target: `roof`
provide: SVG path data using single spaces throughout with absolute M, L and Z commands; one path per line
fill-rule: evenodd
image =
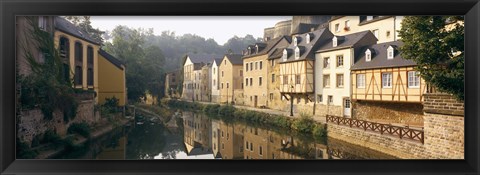
M 70 34 L 81 39 L 83 39 L 94 44 L 99 45 L 100 45 L 99 41 L 97 41 L 91 37 L 88 33 L 79 28 L 67 20 L 61 17 L 57 17 L 59 16 L 55 17 L 55 27 L 56 29 L 65 33 Z
M 281 36 L 269 40 L 265 42 L 261 45 L 264 45 L 264 48 L 257 53 L 246 55 L 243 56 L 243 60 L 244 59 L 252 57 L 267 54 L 272 52 L 269 51 L 272 51 L 275 47 L 276 49 L 277 44 L 284 39 L 289 43 L 290 43 L 290 41 L 289 37 L 285 36 Z M 255 47 L 254 45 L 253 47 Z
M 220 58 L 220 59 L 224 57 L 222 55 L 212 54 L 185 54 L 187 55 L 183 58 L 188 57 L 189 57 L 193 64 L 194 63 L 203 63 L 205 64 L 213 61 L 213 59 Z M 186 58 L 183 63 L 184 65 L 186 60 Z
M 401 67 L 410 66 L 415 66 L 416 64 L 414 61 L 405 59 L 403 58 L 398 50 L 399 45 L 400 46 L 404 44 L 399 41 L 395 41 L 391 42 L 383 43 L 367 46 L 362 48 L 359 52 L 359 56 L 355 58 L 355 62 L 351 69 L 352 70 L 374 69 L 379 68 Z M 394 55 L 394 59 L 387 59 L 387 47 L 392 46 L 395 48 Z M 365 53 L 367 49 L 374 50 L 372 54 L 371 61 L 366 63 Z
M 215 61 L 216 66 L 220 66 L 219 65 L 223 58 L 214 58 L 214 63 Z
M 342 36 L 335 36 L 340 39 L 341 37 L 342 41 L 338 41 L 337 47 L 333 47 L 332 41 L 333 37 L 332 37 L 325 43 L 319 48 L 317 52 L 324 52 L 334 50 L 342 49 L 352 47 L 370 45 L 376 43 L 377 40 L 373 33 L 368 30 L 360 32 Z
M 294 35 L 298 38 L 298 42 L 296 47 L 293 42 L 286 48 L 288 52 L 287 60 L 281 62 L 290 62 L 308 59 L 310 60 L 314 60 L 315 58 L 315 52 L 321 45 L 329 40 L 333 37 L 333 35 L 328 29 L 324 28 L 323 29 L 312 31 L 314 32 L 303 33 L 305 34 Z M 297 59 L 295 59 L 295 48 L 298 46 L 300 50 L 300 57 Z M 310 42 L 306 44 L 306 38 L 307 34 L 311 36 Z M 283 49 L 282 51 L 282 56 L 283 54 Z
M 243 63 L 243 58 L 242 60 L 243 55 L 241 54 L 227 54 L 224 56 L 228 59 L 229 59 L 230 62 L 235 65 L 242 65 Z
M 123 69 L 122 65 L 125 66 L 125 64 L 121 61 L 116 58 L 110 54 L 101 49 L 100 50 L 99 48 L 98 53 L 105 58 L 110 62 L 117 67 L 122 70 L 124 70 L 124 67 Z

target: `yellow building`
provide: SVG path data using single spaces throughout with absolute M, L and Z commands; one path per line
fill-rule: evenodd
M 235 97 L 234 91 L 237 90 L 243 89 L 243 63 L 241 54 L 226 54 L 221 61 L 218 68 L 219 70 L 220 95 L 220 103 L 230 103 L 234 102 Z
M 288 47 L 283 50 L 283 54 L 280 63 L 280 91 L 284 99 L 290 100 L 291 108 L 287 110 L 293 111 L 293 104 L 295 99 L 297 105 L 305 104 L 314 102 L 314 71 L 315 51 L 324 43 L 332 37 L 331 32 L 327 29 L 324 28 L 303 34 L 299 34 L 292 36 L 292 42 Z M 307 110 L 297 109 L 300 111 L 305 111 Z M 312 108 L 308 111 L 313 111 L 313 105 Z
M 386 42 L 388 43 L 375 44 L 362 49 L 356 59 L 355 64 L 351 67 L 352 87 L 352 101 L 355 102 L 354 117 L 371 120 L 382 120 L 386 122 L 392 122 L 422 125 L 420 119 L 423 114 L 422 109 L 423 95 L 426 91 L 426 82 L 419 76 L 419 72 L 415 70 L 416 63 L 414 61 L 403 59 L 400 54 L 398 48 L 403 44 L 400 42 Z
M 125 66 L 122 62 L 106 52 L 100 49 L 98 52 L 99 57 L 98 61 L 98 65 L 101 69 L 98 70 L 98 103 L 103 104 L 106 98 L 111 98 L 115 97 L 115 98 L 119 99 L 119 105 L 122 106 L 126 105 L 127 101 L 126 83 L 125 70 Z
M 400 38 L 397 31 L 401 29 L 401 23 L 404 17 L 402 16 L 335 16 L 330 20 L 329 25 L 330 31 L 335 35 L 342 36 L 363 31 L 368 30 L 372 32 L 376 37 L 378 39 L 378 43 L 390 42 L 399 40 Z
M 65 67 L 69 67 L 71 71 L 68 73 L 73 80 L 73 86 L 76 88 L 86 90 L 93 90 L 98 93 L 98 53 L 100 45 L 97 41 L 93 39 L 85 32 L 78 28 L 73 24 L 61 17 L 55 17 L 55 27 L 54 38 L 56 46 L 59 47 L 60 55 L 63 59 Z M 96 100 L 98 102 L 98 95 Z
M 220 120 L 220 124 L 218 132 L 218 145 L 219 156 L 223 159 L 242 159 L 244 154 L 243 145 L 244 135 L 243 137 L 244 129 L 245 131 L 244 125 L 239 125 L 230 123 L 226 123 Z
M 256 107 L 265 107 L 269 106 L 269 102 L 273 101 L 274 92 L 269 92 L 269 84 L 274 83 L 276 81 L 278 74 L 275 74 L 274 68 L 276 61 L 278 64 L 278 59 L 274 59 L 279 57 L 277 53 L 281 52 L 280 50 L 288 46 L 289 42 L 285 36 L 281 36 L 270 40 L 264 43 L 257 43 L 247 48 L 246 53 L 243 58 L 244 82 L 244 100 L 246 105 Z M 280 97 L 280 93 L 274 95 L 279 99 Z M 273 85 L 271 89 L 276 89 Z

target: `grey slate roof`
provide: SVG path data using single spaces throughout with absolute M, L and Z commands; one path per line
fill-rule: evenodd
M 222 58 L 214 58 L 215 63 L 218 67 L 220 63 L 223 59 L 224 58 Z
M 290 41 L 289 37 L 285 36 L 281 36 L 281 37 L 274 38 L 267 41 L 260 45 L 265 47 L 262 49 L 257 53 L 249 54 L 250 55 L 245 55 L 244 54 L 243 59 L 252 57 L 260 55 L 263 55 L 269 53 L 271 54 L 271 50 L 272 52 L 273 50 L 282 39 L 286 39 L 289 44 L 290 42 Z M 251 45 L 253 46 L 248 46 L 255 48 L 255 45 Z M 253 51 L 255 51 L 254 49 Z
M 296 35 L 296 37 L 299 37 L 299 41 L 296 47 L 293 42 L 286 48 L 288 52 L 287 60 L 285 61 L 281 60 L 281 62 L 290 62 L 304 60 L 306 59 L 313 60 L 315 59 L 315 53 L 321 45 L 329 40 L 333 37 L 333 35 L 328 29 L 324 28 L 323 29 L 312 31 L 314 32 L 309 32 L 304 34 Z M 300 49 L 300 55 L 299 59 L 295 59 L 295 48 L 298 46 Z M 309 43 L 306 43 L 306 34 L 310 34 L 311 38 Z
M 123 70 L 122 64 L 124 66 L 125 64 L 121 61 L 116 58 L 110 54 L 101 49 L 99 49 L 98 52 L 101 56 L 105 57 L 107 60 L 120 69 Z
M 414 66 L 417 64 L 411 60 L 407 60 L 401 57 L 398 47 L 404 44 L 399 41 L 394 41 L 392 42 L 382 43 L 368 46 L 361 49 L 358 57 L 355 58 L 355 62 L 351 69 L 353 70 L 375 69 L 380 68 L 401 67 L 410 66 Z M 387 48 L 391 45 L 395 48 L 394 53 L 394 59 L 387 59 Z M 374 53 L 372 53 L 371 62 L 366 62 L 365 52 L 367 49 L 374 50 Z
M 332 42 L 333 37 L 332 37 L 325 43 L 319 48 L 317 52 L 324 52 L 334 50 L 342 49 L 352 47 L 360 47 L 374 44 L 378 41 L 374 34 L 368 30 L 360 32 L 342 36 L 337 36 L 337 38 L 342 38 L 341 42 L 339 39 L 337 46 L 333 48 L 333 40 Z
M 100 45 L 99 41 L 94 40 L 96 39 L 91 38 L 89 34 L 68 21 L 68 20 L 65 19 L 57 16 L 56 18 L 55 16 L 55 28 L 58 30 L 74 36 L 80 38 L 97 45 Z
M 226 54 L 225 57 L 228 58 L 231 63 L 235 65 L 242 65 L 243 63 L 243 58 L 242 60 L 243 55 L 241 54 Z

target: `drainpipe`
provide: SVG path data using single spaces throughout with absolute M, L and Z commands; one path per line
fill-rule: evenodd
M 394 41 L 396 41 L 396 20 L 397 16 L 394 16 L 393 23 L 394 21 L 394 32 L 393 30 L 394 34 L 393 32 L 394 37 Z

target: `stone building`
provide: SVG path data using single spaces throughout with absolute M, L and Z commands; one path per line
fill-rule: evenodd
M 183 116 L 184 142 L 188 157 L 189 156 L 205 155 L 212 154 L 211 143 L 212 143 L 211 136 L 212 132 L 211 127 L 211 120 L 205 116 L 192 113 L 184 113 Z
M 201 77 L 200 86 L 200 101 L 208 101 L 208 102 L 212 100 L 211 98 L 212 86 L 212 63 L 214 62 L 210 62 L 203 66 L 202 69 L 201 74 L 200 79 Z
M 180 82 L 181 78 L 180 76 L 181 74 L 179 70 L 173 70 L 175 71 L 167 72 L 165 75 L 165 95 L 166 97 L 175 98 L 180 98 L 179 88 L 178 86 Z
M 426 91 L 426 82 L 419 76 L 419 72 L 415 70 L 416 63 L 414 61 L 403 59 L 398 49 L 403 44 L 397 41 L 378 44 L 366 46 L 360 50 L 355 59 L 355 64 L 351 67 L 352 87 L 353 117 L 364 120 L 397 123 L 411 124 L 423 126 L 423 115 L 422 108 L 423 96 Z
M 243 90 L 244 85 L 243 82 L 243 63 L 241 54 L 226 54 L 223 59 L 222 59 L 218 68 L 219 70 L 220 95 L 220 103 L 235 103 L 235 93 L 234 95 L 235 90 Z
M 331 18 L 331 16 L 327 16 L 323 15 L 324 16 L 293 16 L 291 20 L 281 21 L 276 23 L 274 27 L 266 28 L 264 30 L 264 41 L 266 41 L 286 35 L 289 36 L 291 35 L 304 33 L 312 31 L 315 29 L 328 27 L 328 22 Z
M 222 59 L 220 58 L 216 58 L 218 59 L 214 59 L 212 64 L 211 71 L 211 102 L 214 102 L 219 103 L 220 101 L 220 90 L 219 71 L 219 65 Z
M 401 23 L 404 17 L 402 16 L 334 16 L 329 22 L 329 28 L 333 34 L 338 36 L 342 36 L 363 31 L 370 30 L 375 36 L 378 40 L 378 43 L 390 42 L 399 40 L 400 38 L 397 31 L 401 29 Z
M 286 36 L 282 36 L 277 38 L 272 39 L 264 43 L 257 43 L 253 46 L 249 46 L 245 52 L 243 59 L 244 66 L 243 67 L 245 80 L 244 85 L 244 100 L 246 105 L 256 107 L 267 107 L 272 100 L 274 95 L 279 99 L 281 94 L 272 94 L 275 92 L 269 92 L 268 89 L 270 83 L 275 83 L 276 77 L 279 73 L 275 74 L 274 69 L 275 63 L 279 61 L 274 59 L 274 57 L 278 58 L 278 52 L 281 52 L 281 49 L 289 45 L 289 40 Z
M 183 66 L 183 82 L 182 99 L 195 101 L 199 99 L 200 97 L 200 91 L 199 89 L 201 80 L 198 76 L 202 73 L 201 72 L 202 67 L 216 58 L 221 58 L 222 56 L 211 54 L 188 54 L 184 57 Z
M 288 110 L 296 112 L 308 112 L 313 113 L 313 108 L 312 102 L 314 102 L 315 98 L 313 94 L 315 90 L 314 73 L 315 53 L 320 46 L 332 38 L 332 34 L 326 28 L 302 34 L 292 35 L 292 42 L 288 47 L 283 50 L 282 57 L 280 60 L 280 92 L 283 98 L 290 101 L 291 106 Z M 295 100 L 295 108 L 303 108 L 300 106 L 307 105 L 312 107 L 309 109 L 299 109 L 296 111 L 292 108 Z
M 316 114 L 321 116 L 330 115 L 351 117 L 351 101 L 350 97 L 351 93 L 350 69 L 354 62 L 355 55 L 358 55 L 362 47 L 368 46 L 376 43 L 377 40 L 371 31 L 364 31 L 342 36 L 332 36 L 317 50 L 315 57 L 315 76 Z
M 245 129 L 244 126 L 240 125 L 235 125 L 231 123 L 226 123 L 222 121 L 219 121 L 220 125 L 219 134 L 218 132 L 219 142 L 219 148 L 218 148 L 220 156 L 216 156 L 219 157 L 221 156 L 222 159 L 242 159 L 244 155 L 244 148 L 242 143 L 243 143 L 244 138 L 243 134 Z

